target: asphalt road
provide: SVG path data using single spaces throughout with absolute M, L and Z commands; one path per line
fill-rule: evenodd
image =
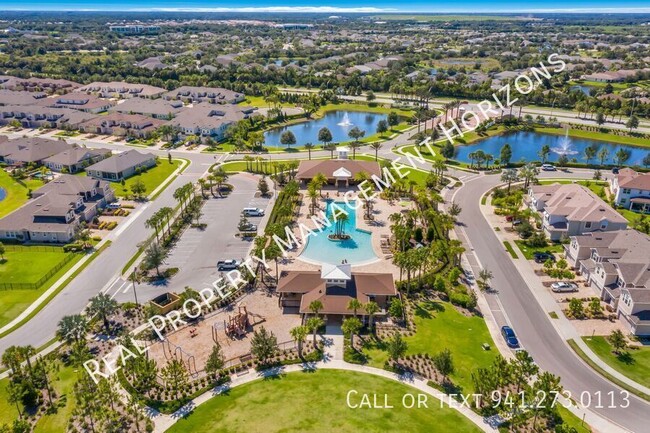
M 591 410 L 619 425 L 633 432 L 647 432 L 650 421 L 650 404 L 633 395 L 629 395 L 629 407 L 623 408 L 626 403 L 621 394 L 621 389 L 606 380 L 583 363 L 557 332 L 550 321 L 550 317 L 542 308 L 512 262 L 504 248 L 494 246 L 502 244 L 480 211 L 480 198 L 488 190 L 501 182 L 498 175 L 477 177 L 467 181 L 466 185 L 459 189 L 454 199 L 463 209 L 458 219 L 470 241 L 470 245 L 465 245 L 466 249 L 474 252 L 483 267 L 490 269 L 494 275 L 490 285 L 498 292 L 486 296 L 496 298 L 502 307 L 521 342 L 541 368 L 561 377 L 563 386 L 579 401 L 582 393 L 585 401 L 588 393 L 592 398 Z M 614 402 L 615 408 L 598 408 L 594 406 L 598 391 L 604 399 L 611 391 L 615 397 Z M 553 177 L 568 177 L 573 176 L 554 173 Z M 576 173 L 577 178 L 585 175 Z

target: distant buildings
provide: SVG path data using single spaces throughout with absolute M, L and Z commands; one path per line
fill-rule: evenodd
M 165 124 L 165 121 L 138 114 L 109 113 L 108 115 L 98 116 L 88 120 L 79 125 L 79 129 L 84 132 L 89 133 L 122 136 L 132 136 L 140 138 L 148 138 L 155 132 L 157 128 Z
M 163 95 L 163 98 L 169 100 L 179 100 L 188 103 L 199 103 L 206 102 L 214 104 L 236 104 L 243 101 L 246 98 L 244 94 L 221 88 L 199 87 L 183 86 L 168 92 Z
M 81 87 L 75 91 L 98 95 L 104 98 L 115 98 L 122 99 L 135 97 L 148 98 L 156 98 L 166 92 L 166 89 L 144 84 L 140 84 L 121 82 L 94 82 Z
M 204 102 L 196 105 L 190 109 L 184 110 L 177 114 L 175 118 L 169 121 L 168 124 L 179 129 L 182 135 L 194 135 L 208 137 L 212 137 L 218 140 L 224 139 L 227 128 L 234 123 L 249 117 L 256 109 L 252 107 L 243 107 L 236 105 L 216 105 Z
M 9 76 L 0 76 L 0 89 L 15 90 L 21 90 L 33 92 L 39 92 L 43 91 L 49 93 L 66 93 L 81 86 L 81 84 L 62 79 L 36 78 L 21 78 Z
M 111 25 L 109 27 L 110 31 L 115 32 L 121 34 L 131 34 L 154 33 L 159 32 L 161 28 L 160 26 L 152 25 Z

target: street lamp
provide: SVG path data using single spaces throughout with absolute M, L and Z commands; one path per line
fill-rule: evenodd
M 134 267 L 134 270 L 132 276 L 133 287 L 135 302 L 137 306 L 139 306 L 138 299 L 137 300 L 136 285 L 137 271 L 137 267 Z

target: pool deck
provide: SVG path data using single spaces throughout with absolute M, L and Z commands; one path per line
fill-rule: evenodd
M 390 222 L 388 218 L 391 214 L 409 208 L 400 205 L 398 200 L 391 206 L 387 201 L 377 198 L 374 203 L 372 225 L 364 219 L 364 210 L 361 205 L 356 211 L 356 219 L 357 229 L 365 230 L 372 233 L 371 240 L 373 250 L 378 259 L 369 263 L 353 264 L 353 270 L 361 272 L 391 272 L 395 278 L 399 278 L 399 270 L 392 262 L 391 258 L 382 253 L 381 246 L 382 236 L 390 236 Z M 288 252 L 288 257 L 280 262 L 279 270 L 291 270 L 295 271 L 320 270 L 320 264 L 305 261 L 298 258 L 305 245 L 299 247 L 294 251 Z M 310 201 L 306 196 L 305 192 L 302 188 L 303 202 L 300 208 L 294 233 L 300 239 L 297 226 L 301 223 L 310 228 L 315 226 L 309 215 L 309 207 Z M 325 211 L 327 193 L 330 199 L 343 201 L 343 193 L 348 190 L 356 191 L 353 186 L 347 189 L 337 189 L 331 186 L 323 188 L 323 197 L 318 203 L 320 210 Z

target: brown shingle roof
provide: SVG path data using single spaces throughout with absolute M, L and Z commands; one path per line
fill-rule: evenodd
M 333 175 L 335 171 L 344 168 L 351 173 L 352 179 L 358 173 L 364 171 L 371 175 L 381 177 L 381 169 L 378 163 L 373 161 L 366 161 L 343 159 L 337 159 L 333 160 L 313 160 L 301 161 L 298 170 L 296 177 L 299 179 L 310 179 L 314 177 L 319 173 L 323 174 L 329 179 L 336 179 Z

